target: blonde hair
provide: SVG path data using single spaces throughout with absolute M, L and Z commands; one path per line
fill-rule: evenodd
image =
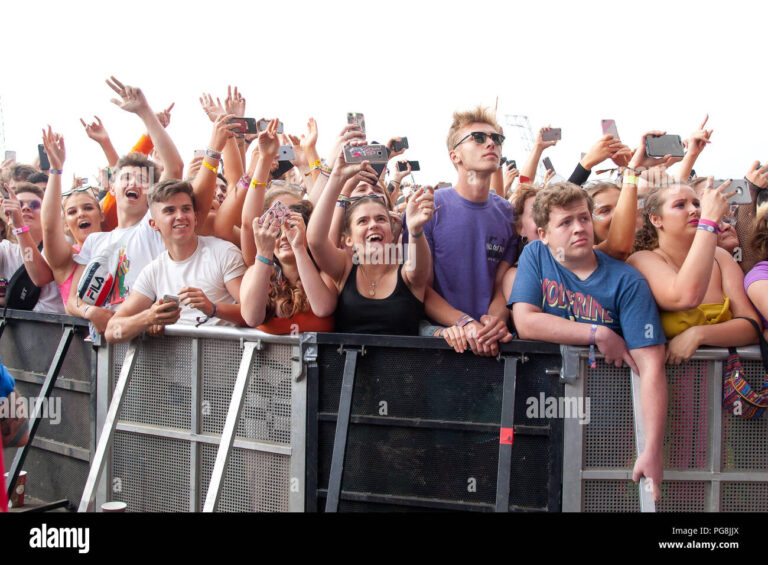
M 453 150 L 455 145 L 458 141 L 458 134 L 460 129 L 472 123 L 485 123 L 490 125 L 497 130 L 502 130 L 497 122 L 495 112 L 492 112 L 488 107 L 478 106 L 475 109 L 461 112 L 458 111 L 453 113 L 453 121 L 449 129 L 447 140 L 447 147 L 449 151 Z

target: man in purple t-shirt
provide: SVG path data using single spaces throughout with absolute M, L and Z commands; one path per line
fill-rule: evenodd
M 507 328 L 508 312 L 502 290 L 502 278 L 516 259 L 516 233 L 513 228 L 513 210 L 509 202 L 490 191 L 491 176 L 498 170 L 503 139 L 493 113 L 481 107 L 471 111 L 454 113 L 447 140 L 449 155 L 458 173 L 458 180 L 452 188 L 444 188 L 435 192 L 435 216 L 423 227 L 432 253 L 434 268 L 433 289 L 446 301 L 440 305 L 441 313 L 455 319 L 456 324 L 464 327 L 469 344 L 475 353 L 485 355 L 497 355 L 499 341 L 505 342 L 513 339 Z

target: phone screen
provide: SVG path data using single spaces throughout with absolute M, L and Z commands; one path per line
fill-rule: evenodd
M 553 129 L 546 131 L 542 133 L 542 141 L 548 141 L 561 140 L 561 128 L 553 128 Z
M 40 164 L 40 168 L 42 171 L 46 171 L 50 169 L 50 163 L 46 152 L 43 144 L 39 144 L 38 149 Z
M 676 157 L 684 157 L 685 153 L 680 136 L 676 135 L 666 135 L 662 136 L 646 136 L 646 153 L 649 157 L 660 158 L 669 155 Z
M 615 120 L 609 119 L 603 119 L 602 122 L 602 127 L 603 135 L 612 135 L 615 140 L 620 140 L 616 125 Z
M 364 135 L 366 132 L 364 114 L 360 113 L 348 112 L 347 115 L 347 123 L 350 124 L 355 125 L 360 128 L 360 129 Z

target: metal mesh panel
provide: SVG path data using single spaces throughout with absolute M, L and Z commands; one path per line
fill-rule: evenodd
M 726 482 L 721 483 L 720 498 L 720 510 L 723 512 L 765 512 L 768 507 L 768 483 Z
M 590 399 L 590 423 L 584 426 L 584 468 L 632 468 L 635 458 L 635 446 L 631 397 L 631 384 L 629 368 L 620 368 L 598 361 L 596 369 L 588 369 L 585 384 L 585 396 Z
M 739 416 L 735 416 L 725 411 L 722 426 L 722 451 L 721 464 L 724 471 L 744 470 L 765 471 L 768 467 L 768 417 L 765 413 L 761 418 L 749 420 Z M 759 361 L 742 361 L 742 365 L 746 373 L 744 377 L 754 390 L 759 390 L 766 376 L 763 364 Z M 761 509 L 765 511 L 766 505 Z
M 125 502 L 130 512 L 189 512 L 190 485 L 190 444 L 186 442 L 126 432 L 116 431 L 114 437 L 112 464 L 112 484 L 107 499 Z
M 89 470 L 89 462 L 80 460 L 37 448 L 33 446 L 27 454 L 23 467 L 27 472 L 26 487 L 27 496 L 47 502 L 58 500 L 66 498 L 73 505 L 78 503 L 82 495 L 86 482 Z M 5 449 L 3 453 L 7 472 L 10 466 L 17 449 Z
M 130 385 L 126 392 L 122 409 L 119 416 L 119 420 L 189 430 L 191 425 L 190 411 L 191 395 L 191 338 L 166 338 L 160 339 L 146 339 L 142 341 L 137 354 L 137 359 Z M 113 385 L 117 382 L 122 364 L 121 358 L 115 371 Z
M 708 469 L 708 442 L 709 418 L 707 407 L 709 401 L 707 388 L 711 378 L 710 369 L 711 365 L 704 361 L 693 361 L 677 366 L 666 366 L 669 398 L 664 447 L 665 469 Z
M 631 480 L 624 481 L 616 480 L 586 480 L 583 484 L 583 511 L 588 512 L 640 512 L 638 486 Z M 666 481 L 662 483 L 661 494 L 661 499 L 656 508 L 657 512 L 703 512 L 705 508 L 705 503 L 707 491 L 707 483 L 701 482 Z
M 238 422 L 237 435 L 246 438 L 290 445 L 291 436 L 291 346 L 267 344 L 264 350 L 256 352 L 249 376 L 249 380 L 240 421 Z
M 201 396 L 201 400 L 205 408 L 202 412 L 202 431 L 206 433 L 221 434 L 225 420 L 242 355 L 242 349 L 239 342 L 220 340 L 202 340 L 202 368 L 203 388 Z
M 224 512 L 287 512 L 289 508 L 290 466 L 290 457 L 271 453 L 236 448 L 232 450 L 222 486 L 217 511 Z M 201 451 L 202 501 L 206 496 L 209 483 L 216 456 L 217 446 L 203 445 Z

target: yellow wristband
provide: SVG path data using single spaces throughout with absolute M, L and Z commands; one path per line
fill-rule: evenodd
M 268 187 L 269 183 L 260 182 L 258 181 L 254 178 L 251 183 L 250 186 L 250 188 L 254 188 L 260 186 Z
M 623 176 L 622 183 L 625 184 L 633 184 L 637 186 L 639 177 L 633 174 L 626 174 Z
M 313 162 L 309 164 L 310 169 L 315 170 L 313 169 L 320 168 L 322 165 L 321 161 L 322 160 L 318 159 Z
M 206 167 L 215 174 L 219 173 L 218 172 L 217 168 L 211 165 L 204 160 L 202 163 Z

